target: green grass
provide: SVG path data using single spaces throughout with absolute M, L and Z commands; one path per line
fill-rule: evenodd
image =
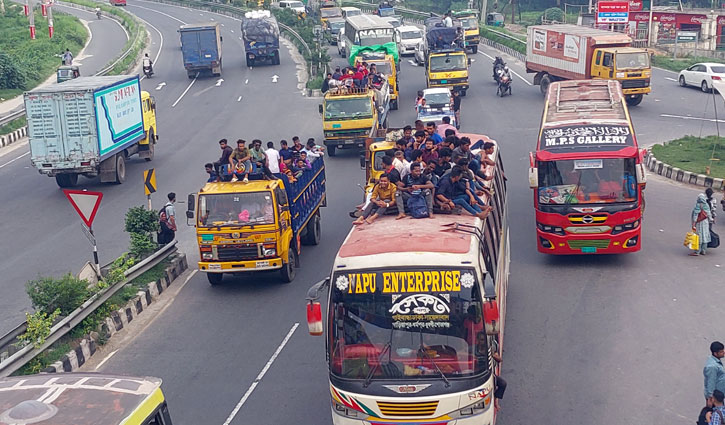
M 165 276 L 165 269 L 171 261 L 167 258 L 161 262 L 136 278 L 130 283 L 138 287 L 142 287 L 150 282 L 154 282 L 161 279 Z
M 515 50 L 521 53 L 526 54 L 526 42 L 521 43 L 499 35 L 491 31 L 502 32 L 500 27 L 492 27 L 484 26 L 480 28 L 480 32 L 481 36 L 497 42 L 503 45 L 510 47 Z M 523 36 L 523 40 L 521 35 L 505 32 L 523 41 L 525 41 L 525 36 Z
M 41 353 L 32 360 L 15 372 L 14 375 L 25 375 L 36 374 L 60 359 L 72 349 L 71 343 L 59 341 L 47 350 Z
M 49 39 L 46 18 L 42 17 L 39 7 L 35 12 L 36 32 L 36 41 L 29 38 L 28 19 L 22 13 L 22 6 L 6 1 L 6 14 L 0 14 L 0 55 L 7 55 L 10 63 L 16 67 L 24 80 L 17 86 L 4 86 L 0 77 L 0 97 L 7 99 L 21 94 L 23 90 L 31 90 L 56 72 L 57 67 L 61 65 L 61 58 L 54 55 L 60 55 L 67 47 L 75 56 L 82 49 L 88 37 L 87 29 L 74 17 L 57 12 L 54 13 L 54 37 Z
M 0 126 L 0 136 L 8 134 L 20 128 L 25 126 L 27 123 L 26 117 L 21 117 L 7 123 L 3 126 Z
M 706 167 L 711 165 L 710 157 L 720 160 L 712 161 L 710 173 L 711 177 L 725 178 L 725 137 L 718 140 L 717 136 L 708 136 L 703 138 L 699 138 L 694 136 L 687 136 L 680 139 L 673 140 L 664 145 L 654 145 L 652 148 L 653 155 L 659 160 L 665 163 L 684 170 L 701 174 L 706 174 Z M 713 156 L 713 145 L 715 148 Z
M 690 57 L 677 59 L 667 56 L 661 56 L 655 55 L 652 59 L 652 65 L 657 67 L 676 72 L 683 70 L 696 63 L 704 62 L 721 63 L 725 63 L 725 61 L 718 59 L 703 57 Z

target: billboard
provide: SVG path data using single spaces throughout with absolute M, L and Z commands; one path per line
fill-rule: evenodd
M 142 137 L 144 132 L 140 85 L 138 79 L 132 79 L 94 93 L 94 100 L 99 141 L 100 154 L 104 155 Z
M 600 1 L 597 5 L 597 24 L 625 24 L 629 22 L 629 1 Z

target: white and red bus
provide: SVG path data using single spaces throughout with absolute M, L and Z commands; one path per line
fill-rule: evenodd
M 645 173 L 642 158 L 620 83 L 613 80 L 587 80 L 583 81 L 564 81 L 551 84 L 544 109 L 536 153 L 530 155 L 529 183 L 533 189 L 538 251 L 543 253 L 562 254 L 626 253 L 641 250 L 641 229 L 644 206 Z
M 495 148 L 496 167 L 489 167 L 495 178 L 487 183 L 491 192 L 490 203 L 495 209 L 483 220 L 467 214 L 436 214 L 435 218 L 396 220 L 392 217 L 382 217 L 374 222 L 352 229 L 337 254 L 330 277 L 312 287 L 308 294 L 308 323 L 312 335 L 326 334 L 332 418 L 335 425 L 450 424 L 494 424 L 496 415 L 493 397 L 495 381 L 501 367 L 493 360 L 492 353 L 500 353 L 503 341 L 506 292 L 509 270 L 509 239 L 506 209 L 506 188 L 499 151 Z M 325 333 L 319 299 L 322 288 L 329 286 Z M 490 140 L 484 136 L 470 135 L 472 140 Z

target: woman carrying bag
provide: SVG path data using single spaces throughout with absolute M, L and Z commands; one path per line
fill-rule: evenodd
M 699 241 L 699 250 L 693 252 L 688 255 L 692 256 L 705 255 L 706 253 L 708 243 L 711 241 L 710 234 L 710 223 L 713 219 L 709 203 L 705 194 L 701 192 L 698 196 L 696 204 L 692 212 L 692 230 L 698 235 Z

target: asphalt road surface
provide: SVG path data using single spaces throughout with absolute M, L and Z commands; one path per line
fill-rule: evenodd
M 516 73 L 512 97 L 497 98 L 490 68 L 494 50 L 483 47 L 472 65 L 471 88 L 462 106 L 462 129 L 489 135 L 500 143 L 508 177 L 512 256 L 503 374 L 509 385 L 499 418 L 502 425 L 532 423 L 581 424 L 691 424 L 702 404 L 701 370 L 711 339 L 722 338 L 720 297 L 724 296 L 722 268 L 724 255 L 715 249 L 706 257 L 688 257 L 682 242 L 698 190 L 653 177 L 648 181 L 642 252 L 624 256 L 552 257 L 536 253 L 531 189 L 527 185 L 528 152 L 534 149 L 543 103 L 538 87 L 529 86 L 521 64 L 505 58 Z M 323 339 L 306 335 L 304 297 L 308 287 L 328 274 L 335 252 L 351 226 L 347 211 L 363 197 L 356 185 L 364 180 L 356 152 L 346 151 L 327 159 L 328 207 L 322 211 L 322 244 L 304 249 L 297 278 L 291 285 L 279 284 L 275 273 L 226 278 L 222 285 L 211 287 L 201 273 L 195 273 L 167 309 L 126 346 L 117 351 L 99 368 L 102 372 L 161 376 L 175 424 L 331 424 Z M 159 30 L 164 40 L 154 79 L 143 83 L 158 99 L 160 141 L 153 166 L 157 168 L 160 193 L 175 190 L 180 200 L 204 184 L 203 163 L 217 158 L 219 138 L 274 141 L 294 136 L 321 138 L 318 99 L 304 99 L 296 88 L 295 68 L 286 49 L 281 49 L 282 66 L 245 68 L 238 33 L 239 23 L 227 17 L 167 5 L 131 0 L 128 7 Z M 87 248 L 72 212 L 53 183 L 21 168 L 23 188 L 32 181 L 44 193 L 20 197 L 35 220 L 16 222 L 4 251 L 29 246 L 15 261 L 27 258 L 26 276 L 47 265 L 35 257 L 64 256 L 66 268 Z M 640 142 L 645 145 L 686 134 L 713 134 L 715 123 L 675 117 L 712 117 L 712 98 L 693 89 L 678 88 L 670 72 L 654 71 L 653 93 L 631 111 Z M 198 79 L 191 87 L 182 66 L 175 31 L 179 24 L 212 19 L 224 23 L 224 82 L 217 88 L 217 79 Z M 102 255 L 109 259 L 127 245 L 120 220 L 128 206 L 144 202 L 140 173 L 147 166 L 139 161 L 131 164 L 126 185 L 106 186 L 84 180 L 85 187 L 104 190 L 105 196 L 97 228 Z M 402 91 L 401 108 L 388 120 L 392 127 L 412 122 L 414 93 L 425 86 L 423 70 L 403 60 L 400 78 Z M 192 228 L 181 227 L 177 236 L 192 266 L 198 257 Z M 43 216 L 52 211 L 55 223 L 68 223 L 61 232 Z M 43 250 L 28 240 L 45 241 Z M 258 374 L 268 365 L 267 373 L 258 381 Z

